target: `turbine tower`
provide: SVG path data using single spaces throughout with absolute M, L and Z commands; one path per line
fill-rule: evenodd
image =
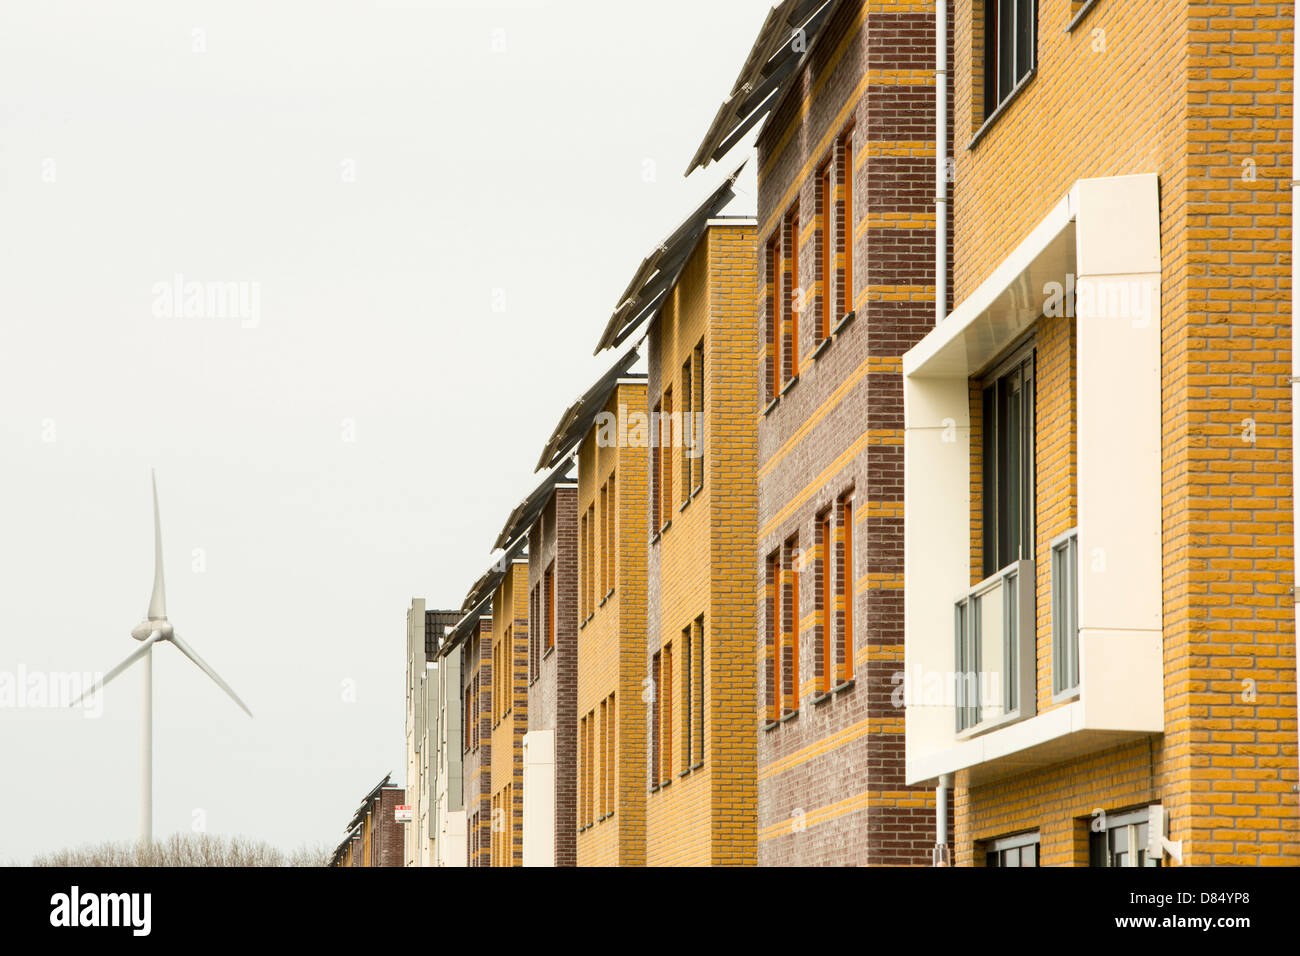
M 131 636 L 143 644 L 110 671 L 93 687 L 73 702 L 74 706 L 90 693 L 97 691 L 139 660 L 143 659 L 143 678 L 144 708 L 142 730 L 142 797 L 140 809 L 140 840 L 147 845 L 152 840 L 152 651 L 155 644 L 165 642 L 171 643 L 232 698 L 249 717 L 254 715 L 228 684 L 181 639 L 166 616 L 162 547 L 156 479 L 151 470 L 153 491 L 155 562 L 154 584 L 146 619 L 131 630 Z

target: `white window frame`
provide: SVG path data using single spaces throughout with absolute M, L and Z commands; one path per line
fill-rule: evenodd
M 1052 660 L 1053 700 L 1057 702 L 1078 697 L 1080 690 L 1078 596 L 1078 527 L 1061 534 L 1051 542 Z

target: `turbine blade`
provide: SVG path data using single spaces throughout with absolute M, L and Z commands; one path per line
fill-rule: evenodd
M 164 577 L 162 555 L 162 546 L 158 499 L 156 485 L 156 476 L 151 469 L 151 480 L 153 488 L 153 498 L 155 533 L 155 574 L 153 588 L 147 615 L 150 620 L 162 619 L 166 617 Z
M 199 657 L 195 651 L 182 641 L 178 635 L 174 633 L 170 639 L 173 644 L 223 690 L 247 713 L 250 718 L 253 716 L 250 710 L 227 683 L 208 665 Z
M 105 674 L 98 682 L 87 689 L 68 706 L 75 706 L 92 693 L 101 688 L 146 654 L 148 650 L 160 637 L 160 632 L 155 630 L 150 635 L 137 649 L 118 665 Z

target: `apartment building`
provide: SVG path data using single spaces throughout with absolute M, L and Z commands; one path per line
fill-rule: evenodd
M 464 718 L 462 672 L 463 646 L 449 646 L 447 636 L 463 618 L 460 612 L 425 612 L 435 615 L 433 626 L 440 638 L 436 648 L 434 666 L 426 673 L 426 742 L 423 760 L 429 782 L 429 815 L 430 865 L 440 867 L 465 867 L 468 860 L 467 832 L 468 828 L 464 797 L 463 761 Z
M 578 485 L 570 476 L 571 464 L 566 462 L 549 474 L 511 513 L 493 548 L 508 550 L 517 539 L 527 543 L 527 632 L 518 638 L 525 644 L 527 709 L 526 728 L 522 741 L 522 863 L 527 866 L 575 866 L 577 692 Z
M 892 679 L 903 667 L 903 527 L 901 355 L 934 325 L 934 4 L 785 1 L 772 9 L 726 102 L 706 135 L 691 168 L 725 153 L 740 131 L 764 119 L 757 140 L 760 378 L 750 403 L 757 420 L 758 502 L 757 554 L 758 764 L 758 858 L 761 865 L 928 864 L 934 842 L 933 790 L 908 787 L 904 780 L 904 713 L 891 702 Z
M 575 454 L 578 469 L 576 499 L 576 548 L 579 569 L 575 591 L 576 653 L 576 810 L 574 824 L 576 863 L 580 866 L 641 866 L 645 864 L 646 742 L 646 705 L 643 700 L 646 636 L 645 604 L 647 419 L 645 375 L 630 371 L 639 356 L 633 348 L 563 413 L 536 466 L 542 471 Z
M 752 219 L 718 218 L 730 195 L 738 170 L 643 262 L 603 334 L 599 350 L 619 343 L 644 324 L 648 354 L 647 395 L 649 418 L 646 635 L 647 758 L 646 861 L 648 865 L 753 865 L 756 859 L 755 768 L 755 663 L 752 638 L 757 623 L 752 583 L 756 515 L 755 448 L 757 374 L 754 358 L 757 349 L 755 224 Z
M 486 776 L 489 781 L 491 814 L 489 822 L 490 865 L 500 867 L 521 866 L 523 861 L 523 784 L 524 762 L 523 741 L 528 728 L 528 686 L 527 675 L 529 562 L 524 539 L 513 556 L 508 554 L 492 594 L 492 633 L 487 652 L 490 658 L 491 689 L 485 696 L 484 708 L 490 722 L 491 759 Z
M 1157 866 L 1300 863 L 1296 785 L 1293 502 L 1289 396 L 1292 112 L 1290 7 L 1174 2 L 957 3 L 953 4 L 953 307 L 903 358 L 906 425 L 905 618 L 907 782 L 955 789 L 952 859 L 961 866 Z
M 491 785 L 492 723 L 491 716 L 492 672 L 493 594 L 508 562 L 517 556 L 509 554 L 481 576 L 464 600 L 462 617 L 446 636 L 440 648 L 440 660 L 457 659 L 459 675 L 458 699 L 460 703 L 461 723 L 460 753 L 462 790 L 461 803 L 464 820 L 466 866 L 490 866 L 492 861 L 492 789 Z
M 346 829 L 347 835 L 332 854 L 330 867 L 402 867 L 404 858 L 404 824 L 396 820 L 396 810 L 405 800 L 405 789 L 391 784 L 391 772 L 365 796 Z
M 424 599 L 413 599 L 407 613 L 406 696 L 407 801 L 412 810 L 412 818 L 405 828 L 404 862 L 406 866 L 434 866 L 434 842 L 438 827 L 436 784 L 439 771 L 438 722 L 443 705 L 438 670 L 437 653 L 444 630 L 454 625 L 461 617 L 458 611 L 426 610 Z

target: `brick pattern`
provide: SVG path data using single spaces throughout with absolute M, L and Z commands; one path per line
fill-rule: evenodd
M 599 713 L 601 703 L 614 695 L 614 804 L 609 815 L 588 827 L 578 820 L 577 859 L 580 866 L 644 866 L 646 861 L 646 832 L 645 825 L 647 737 L 645 691 L 647 506 L 648 498 L 646 434 L 637 435 L 633 415 L 645 416 L 648 395 L 644 383 L 626 382 L 617 386 L 604 409 L 618 425 L 603 440 L 596 424 L 580 444 L 578 460 L 578 511 L 586 510 L 612 478 L 614 490 L 611 567 L 613 575 L 613 593 L 601 597 L 589 620 L 583 621 L 577 635 L 577 713 Z
M 522 865 L 523 779 L 523 736 L 528 726 L 528 564 L 517 560 L 506 572 L 492 599 L 492 638 L 484 643 L 508 642 L 501 659 L 508 662 L 510 678 L 501 685 L 511 697 L 511 708 L 490 730 L 491 746 L 486 774 L 490 782 L 490 794 L 500 798 L 504 794 L 511 804 L 508 811 L 498 802 L 500 812 L 493 814 L 489 808 L 488 832 L 506 827 L 495 865 Z M 484 704 L 485 718 L 490 721 L 494 711 L 490 704 Z M 488 669 L 490 674 L 492 657 L 489 650 Z
M 903 714 L 892 698 L 902 663 L 902 482 L 901 355 L 933 326 L 934 183 L 934 4 L 860 1 L 842 4 L 812 50 L 811 61 L 793 92 L 759 135 L 759 235 L 765 239 L 795 205 L 816 209 L 827 162 L 834 182 L 835 234 L 832 280 L 806 291 L 814 300 L 832 303 L 828 326 L 834 330 L 849 309 L 856 315 L 818 352 L 818 322 L 801 323 L 799 381 L 758 424 L 759 453 L 758 658 L 772 680 L 764 558 L 794 538 L 816 547 L 817 516 L 829 511 L 832 541 L 845 541 L 843 497 L 851 492 L 853 581 L 836 585 L 834 616 L 829 618 L 810 549 L 799 577 L 799 666 L 779 669 L 800 676 L 785 709 L 786 720 L 759 731 L 759 861 L 761 865 L 928 864 L 933 841 L 933 793 L 903 786 Z M 826 626 L 844 627 L 846 602 L 855 631 L 846 660 L 826 660 Z M 800 275 L 818 275 L 817 218 L 805 224 Z M 767 686 L 759 692 L 757 722 L 768 720 Z M 833 666 L 835 691 L 823 694 L 826 668 Z M 770 283 L 767 262 L 759 283 Z M 837 544 L 836 570 L 844 550 Z
M 756 860 L 754 704 L 756 661 L 753 652 L 756 489 L 755 484 L 755 397 L 759 394 L 758 341 L 757 236 L 751 223 L 711 224 L 648 331 L 648 396 L 681 390 L 680 371 L 703 340 L 703 439 L 705 451 L 702 489 L 684 505 L 674 502 L 668 527 L 650 543 L 647 568 L 647 639 L 641 674 L 652 674 L 651 661 L 660 653 L 673 682 L 667 687 L 652 686 L 655 705 L 647 716 L 646 734 L 653 733 L 653 713 L 660 713 L 663 763 L 672 767 L 672 777 L 655 785 L 646 799 L 646 857 L 648 865 L 752 865 Z M 704 760 L 685 764 L 681 761 L 685 728 L 679 704 L 690 698 L 692 676 L 684 664 L 682 633 L 703 614 Z M 684 450 L 679 443 L 661 451 L 678 467 Z M 649 757 L 640 777 L 643 790 L 652 786 Z
M 493 792 L 491 785 L 491 645 L 492 619 L 484 616 L 475 626 L 471 634 L 466 640 L 460 699 L 465 701 L 467 688 L 477 692 L 479 702 L 475 713 L 466 713 L 463 718 L 467 724 L 476 723 L 478 727 L 470 729 L 478 743 L 465 752 L 463 760 L 463 804 L 467 817 L 467 866 L 485 866 L 489 864 L 491 845 L 491 800 Z
M 529 654 L 537 655 L 525 676 L 528 700 L 528 730 L 553 730 L 555 735 L 555 866 L 574 866 L 577 862 L 575 841 L 577 792 L 576 788 L 578 571 L 577 487 L 558 486 L 529 533 L 529 592 L 541 598 L 529 606 Z M 554 648 L 547 652 L 545 628 L 547 569 L 552 569 L 554 594 Z
M 1162 454 L 1165 734 L 974 789 L 960 773 L 954 802 L 955 862 L 982 865 L 982 841 L 1020 830 L 1039 828 L 1042 864 L 1086 865 L 1088 823 L 1094 809 L 1117 810 L 1161 800 L 1170 816 L 1171 838 L 1183 840 L 1184 865 L 1297 863 L 1300 859 L 1300 818 L 1297 814 L 1295 688 L 1289 377 L 1289 311 L 1292 4 L 1223 5 L 1160 0 L 1139 6 L 1099 2 L 1077 30 L 1068 33 L 1069 5 L 1039 6 L 1038 73 L 974 148 L 959 155 L 955 193 L 954 298 L 966 297 L 1079 178 L 1155 172 L 1161 181 Z M 1045 620 L 1043 540 L 1074 520 L 1072 400 L 1064 397 L 1072 347 L 1063 320 L 1041 321 L 1035 331 L 1040 369 L 1038 410 L 1039 708 L 1050 704 L 1050 622 Z M 978 3 L 956 3 L 954 90 L 959 116 L 980 102 Z M 1069 130 L 1071 149 L 1061 151 L 1049 130 Z

